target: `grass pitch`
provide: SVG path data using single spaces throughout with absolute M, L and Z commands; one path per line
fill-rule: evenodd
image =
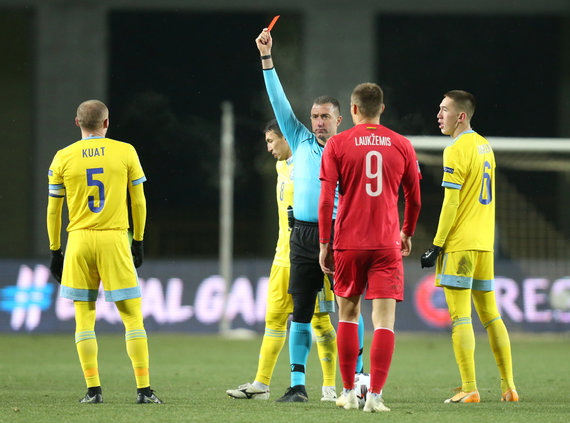
M 518 403 L 501 403 L 499 377 L 486 337 L 477 336 L 476 362 L 481 404 L 443 404 L 443 400 L 453 394 L 452 389 L 460 384 L 449 335 L 437 334 L 397 334 L 392 366 L 384 392 L 385 403 L 393 410 L 389 413 L 367 414 L 360 411 L 336 409 L 334 403 L 321 403 L 320 398 L 321 372 L 314 344 L 308 363 L 307 388 L 310 400 L 305 404 L 278 404 L 273 401 L 282 395 L 289 384 L 288 350 L 286 345 L 277 364 L 271 386 L 272 392 L 270 401 L 234 400 L 225 396 L 225 390 L 254 379 L 261 337 L 250 340 L 233 340 L 215 336 L 149 333 L 151 365 L 151 384 L 165 405 L 134 405 L 136 393 L 132 371 L 124 345 L 124 337 L 118 334 L 99 335 L 99 363 L 105 403 L 96 405 L 78 404 L 86 390 L 74 345 L 74 338 L 72 333 L 64 335 L 0 335 L 0 422 L 7 422 L 230 422 L 300 422 L 357 422 L 378 421 L 393 422 L 518 422 L 570 422 L 570 403 L 568 399 L 570 367 L 570 339 L 569 335 L 511 334 L 516 384 L 522 400 Z M 340 375 L 337 371 L 337 392 L 341 387 Z M 369 351 L 370 336 L 365 341 L 365 351 Z M 365 353 L 365 367 L 369 363 Z

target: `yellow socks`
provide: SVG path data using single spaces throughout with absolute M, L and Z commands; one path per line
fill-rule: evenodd
M 274 369 L 279 355 L 286 341 L 287 331 L 287 323 L 289 315 L 285 313 L 266 313 L 266 326 L 260 351 L 257 374 L 256 372 L 255 380 L 269 386 Z M 317 347 L 323 374 L 323 386 L 336 386 L 336 369 L 337 351 L 336 332 L 332 324 L 328 313 L 319 313 L 314 315 L 311 323 L 317 338 Z
M 477 389 L 476 384 L 475 365 L 474 361 L 475 341 L 471 317 L 471 289 L 457 289 L 444 287 L 444 291 L 452 322 L 452 340 L 454 352 L 461 376 L 463 392 L 470 392 Z
M 460 318 L 452 321 L 452 340 L 455 357 L 458 365 L 462 381 L 462 392 L 470 392 L 476 390 L 476 380 L 474 359 L 475 341 L 471 318 Z
M 311 323 L 317 338 L 317 348 L 323 374 L 323 386 L 336 386 L 336 377 L 337 357 L 338 353 L 336 332 L 331 322 L 329 313 L 315 313 L 312 319 Z
M 501 378 L 501 389 L 503 394 L 510 389 L 516 389 L 514 384 L 510 341 L 508 333 L 505 325 L 501 318 L 496 305 L 495 295 L 493 291 L 473 291 L 473 298 L 476 309 L 485 328 L 486 328 L 490 344 Z
M 74 301 L 75 311 L 76 327 L 75 338 L 76 346 L 87 387 L 95 387 L 101 385 L 98 370 L 98 364 L 97 360 L 98 348 L 96 337 L 94 330 L 95 322 L 95 302 Z
M 258 368 L 255 380 L 269 386 L 274 369 L 279 355 L 286 341 L 287 329 L 287 321 L 290 314 L 284 313 L 272 313 L 268 312 L 266 315 L 266 322 L 265 330 L 259 355 Z
M 476 389 L 474 357 L 475 343 L 471 319 L 471 294 L 477 312 L 482 323 L 486 329 L 493 354 L 501 376 L 501 389 L 503 394 L 511 389 L 516 389 L 513 378 L 512 360 L 510 342 L 507 330 L 497 309 L 494 291 L 472 291 L 468 289 L 457 289 L 444 287 L 444 289 L 453 325 L 452 334 L 453 345 L 462 380 L 462 390 L 467 393 Z
M 141 297 L 115 302 L 119 311 L 125 327 L 125 332 L 126 348 L 134 370 L 137 388 L 144 388 L 150 386 L 149 375 L 149 356 L 147 338 L 146 332 L 144 328 L 141 307 Z

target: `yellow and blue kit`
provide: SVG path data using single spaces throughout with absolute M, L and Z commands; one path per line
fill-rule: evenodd
M 436 284 L 461 288 L 471 288 L 477 290 L 494 290 L 494 274 L 493 257 L 495 222 L 495 160 L 492 148 L 486 139 L 472 130 L 467 130 L 459 135 L 443 152 L 443 180 L 442 185 L 446 190 L 437 232 L 433 244 L 443 248 L 443 253 L 438 258 L 436 270 Z
M 117 301 L 140 297 L 140 289 L 132 260 L 127 233 L 128 226 L 127 190 L 131 198 L 134 233 L 133 238 L 142 241 L 146 216 L 146 206 L 142 184 L 146 179 L 134 147 L 130 144 L 102 137 L 89 137 L 76 142 L 56 153 L 48 172 L 49 181 L 48 228 L 51 250 L 60 249 L 61 211 L 63 199 L 67 198 L 69 221 L 67 229 L 69 236 L 65 257 L 61 293 L 63 297 L 81 301 L 94 301 L 97 297 L 99 281 L 103 282 L 106 301 Z

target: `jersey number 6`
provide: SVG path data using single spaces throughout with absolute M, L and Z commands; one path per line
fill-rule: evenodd
M 492 191 L 491 176 L 488 170 L 491 170 L 491 164 L 486 160 L 484 163 L 482 183 L 480 195 L 479 202 L 484 205 L 491 203 L 492 199 Z M 484 196 L 486 190 L 487 197 Z
M 92 178 L 94 174 L 103 174 L 103 168 L 92 168 L 90 169 L 86 169 L 87 179 L 87 186 L 95 186 L 99 188 L 99 206 L 95 206 L 95 196 L 88 196 L 88 205 L 90 210 L 95 213 L 99 213 L 103 209 L 105 201 L 105 193 L 104 186 L 103 182 Z

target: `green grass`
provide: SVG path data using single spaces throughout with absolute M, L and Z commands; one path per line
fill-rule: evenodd
M 280 356 L 272 382 L 272 401 L 249 401 L 228 399 L 224 390 L 252 380 L 255 375 L 260 338 L 249 340 L 232 340 L 214 336 L 198 336 L 151 333 L 149 338 L 151 358 L 151 382 L 165 405 L 135 405 L 134 379 L 121 335 L 99 335 L 99 362 L 105 404 L 85 405 L 76 402 L 86 391 L 75 349 L 73 335 L 0 335 L 0 422 L 7 422 L 179 422 L 267 422 L 276 423 L 376 421 L 396 422 L 568 422 L 570 418 L 570 403 L 566 395 L 570 390 L 570 338 L 566 335 L 511 335 L 516 383 L 522 402 L 506 404 L 499 402 L 500 390 L 498 373 L 486 338 L 478 336 L 476 356 L 478 385 L 482 402 L 474 405 L 450 405 L 442 403 L 460 383 L 449 336 L 429 334 L 397 334 L 393 363 L 384 393 L 385 401 L 392 411 L 381 415 L 335 409 L 334 403 L 320 403 L 321 372 L 314 345 L 308 365 L 308 390 L 310 401 L 306 404 L 278 404 L 273 401 L 281 395 L 289 384 L 288 352 L 286 347 Z M 365 348 L 368 352 L 371 339 L 367 336 Z M 338 374 L 337 387 L 340 391 L 341 383 Z

